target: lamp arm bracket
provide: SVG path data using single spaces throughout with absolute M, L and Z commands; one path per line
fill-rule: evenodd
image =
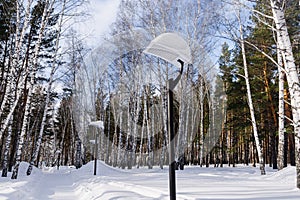
M 183 74 L 184 61 L 183 61 L 180 59 L 176 60 L 181 64 L 181 68 L 179 74 L 174 81 L 173 78 L 169 79 L 169 89 L 172 90 L 175 88 L 181 78 L 182 72 Z

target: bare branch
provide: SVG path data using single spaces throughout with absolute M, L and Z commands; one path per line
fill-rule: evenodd
M 252 9 L 253 12 L 258 14 L 264 17 L 274 20 L 273 16 L 270 16 L 263 13 L 254 9 Z
M 281 68 L 285 73 L 287 73 L 285 69 L 281 66 L 269 55 L 260 49 L 255 45 L 246 40 L 244 42 L 249 45 L 251 46 L 261 53 L 274 63 L 277 67 Z

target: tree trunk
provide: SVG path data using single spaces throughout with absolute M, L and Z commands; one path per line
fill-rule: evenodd
M 31 174 L 34 163 L 35 163 L 39 153 L 45 126 L 46 124 L 46 119 L 48 110 L 48 106 L 50 101 L 50 96 L 52 88 L 52 85 L 54 81 L 54 75 L 57 69 L 57 64 L 60 36 L 61 36 L 61 32 L 63 21 L 65 8 L 66 4 L 66 0 L 64 0 L 63 4 L 62 5 L 62 9 L 59 23 L 58 24 L 58 29 L 55 48 L 55 53 L 54 58 L 51 69 L 49 81 L 46 92 L 47 91 L 43 113 L 42 121 L 38 137 L 36 142 L 34 151 L 31 160 L 29 164 L 30 164 L 27 170 L 27 175 Z M 44 9 L 45 16 L 49 16 L 45 19 L 49 18 L 50 11 L 52 8 L 55 1 L 50 2 L 48 0 Z
M 14 54 L 11 57 L 9 66 L 10 66 L 7 80 L 8 80 L 3 99 L 1 103 L 0 110 L 0 116 L 2 115 L 3 111 L 9 96 L 12 91 L 11 90 L 14 84 L 16 84 L 11 80 L 13 79 L 19 63 L 21 63 L 20 60 L 21 46 L 22 48 L 23 43 L 30 19 L 30 15 L 31 11 L 30 11 L 32 3 L 32 0 L 28 0 L 24 17 L 22 26 L 21 25 L 21 16 L 20 18 L 21 11 L 20 6 L 18 1 L 16 1 L 16 22 L 15 45 L 15 50 L 10 52 Z M 4 125 L 2 125 L 0 133 L 0 136 L 6 128 L 8 124 L 8 122 L 16 106 L 11 106 L 13 107 L 10 109 L 10 113 L 6 118 Z M 23 85 L 26 78 L 26 76 L 20 78 L 20 80 L 17 89 L 19 88 L 23 88 L 22 85 Z M 17 97 L 15 101 L 15 105 L 17 104 L 20 95 L 18 96 L 17 94 Z M 19 30 L 20 27 L 22 27 L 22 31 Z
M 278 63 L 281 67 L 278 67 L 279 81 L 279 95 L 278 93 L 279 97 L 278 118 L 278 153 L 277 157 L 278 169 L 279 170 L 283 169 L 284 165 L 284 143 L 285 139 L 284 120 L 284 72 L 282 68 L 282 57 L 281 53 L 279 48 L 277 48 L 278 53 L 277 54 Z
M 295 63 L 294 56 L 293 57 L 292 47 L 290 39 L 287 28 L 284 12 L 284 6 L 285 1 L 281 0 L 270 0 L 273 16 L 278 34 L 278 41 L 279 47 L 282 51 L 282 55 L 285 68 L 288 85 L 291 97 L 291 105 L 292 109 L 295 140 L 296 165 L 297 182 L 297 188 L 300 188 L 300 115 L 300 87 L 298 73 Z
M 123 112 L 124 112 L 121 107 L 121 111 L 119 117 L 118 115 L 119 119 L 119 129 L 120 127 L 119 134 L 119 139 L 117 155 L 118 155 L 117 158 L 117 162 L 119 167 L 122 167 L 124 158 L 122 146 L 123 146 L 123 129 L 122 131 L 123 127 Z M 122 99 L 122 97 L 119 98 Z
M 45 28 L 48 22 L 49 17 L 49 13 L 47 13 L 47 7 L 45 6 L 42 18 L 42 23 L 40 31 L 39 30 L 38 40 L 35 46 L 33 62 L 32 64 L 33 68 L 32 75 L 31 73 L 30 78 L 28 96 L 26 100 L 25 107 L 24 116 L 22 124 L 21 133 L 19 137 L 18 146 L 16 154 L 16 163 L 15 163 L 11 179 L 17 179 L 19 166 L 21 161 L 21 156 L 25 138 L 25 136 L 27 128 L 29 115 L 30 114 L 31 100 L 33 96 L 35 78 L 38 62 L 38 57 L 40 50 L 41 43 Z
M 249 109 L 250 111 L 251 119 L 256 146 L 259 158 L 260 167 L 261 173 L 261 175 L 265 175 L 265 169 L 262 151 L 262 147 L 261 147 L 258 134 L 256 121 L 254 109 L 252 99 L 250 83 L 249 79 L 247 62 L 246 57 L 245 46 L 244 42 L 243 29 L 240 17 L 240 11 L 238 14 L 239 25 L 240 27 L 240 42 L 242 53 L 244 69 L 244 76 L 246 84 L 247 92 L 247 96 Z
M 149 108 L 153 108 L 150 110 L 151 118 L 151 134 L 149 140 L 149 145 L 150 155 L 149 157 L 150 161 L 149 165 L 153 166 L 155 161 L 155 156 L 154 152 L 156 151 L 155 147 L 156 143 L 155 137 L 158 129 L 154 128 L 157 126 L 159 127 L 160 126 L 155 123 L 159 121 L 158 119 L 157 121 L 154 119 L 158 118 L 157 112 L 155 116 L 155 104 L 153 100 L 151 100 L 152 102 L 151 101 L 152 106 Z
M 14 117 L 11 117 L 9 121 L 7 135 L 6 139 L 4 152 L 3 159 L 2 173 L 2 177 L 7 177 L 8 168 L 8 164 L 9 154 L 10 146 L 12 134 L 12 124 L 13 120 L 12 118 Z
M 131 123 L 132 125 L 131 121 L 130 110 L 130 106 L 128 102 L 127 113 L 127 131 L 126 129 L 127 133 L 125 146 L 126 155 L 125 160 L 126 158 L 125 162 L 127 165 L 128 169 L 132 169 L 132 148 L 131 141 L 132 143 L 132 139 L 131 135 L 132 137 L 131 131 L 132 133 L 131 129 L 132 131 Z
M 167 141 L 168 136 L 167 125 L 168 120 L 167 119 L 167 101 L 165 89 L 162 89 L 165 91 L 162 94 L 162 102 L 163 122 L 162 137 L 161 146 L 160 163 L 160 168 L 163 169 L 163 167 L 165 160 L 165 156 Z
M 166 86 L 164 85 L 163 80 L 163 79 L 160 67 L 159 68 L 160 87 L 161 91 L 161 97 L 162 115 L 162 127 L 163 127 L 161 131 L 162 131 L 161 151 L 160 156 L 160 162 L 159 164 L 161 169 L 163 169 L 163 165 L 165 164 L 165 155 L 167 146 L 168 134 L 168 91 Z M 160 65 L 159 61 L 158 60 L 158 65 Z M 168 80 L 168 77 L 165 79 Z M 166 72 L 167 74 L 169 73 L 167 72 Z
M 115 167 L 117 166 L 117 157 L 118 159 L 117 155 L 118 151 L 117 147 L 118 141 L 118 124 L 120 117 L 119 119 L 118 113 L 117 106 L 113 106 L 114 114 L 114 118 L 116 119 L 115 122 L 114 127 L 115 125 L 114 130 L 114 132 L 112 144 L 112 166 Z M 119 142 L 121 142 L 120 140 Z
M 203 79 L 201 76 L 200 81 L 199 97 L 200 105 L 200 120 L 199 125 L 200 129 L 199 140 L 200 145 L 199 154 L 200 166 L 201 168 L 203 164 L 204 150 L 204 86 Z
M 111 117 L 111 105 L 108 105 L 108 111 L 105 113 L 108 113 L 108 116 L 106 116 L 108 122 L 107 125 L 107 131 L 106 146 L 106 155 L 105 162 L 106 164 L 110 164 L 111 166 L 109 157 L 110 143 L 110 133 L 111 129 L 110 131 L 111 125 L 110 126 Z M 108 95 L 110 96 L 110 91 Z
M 191 104 L 188 104 L 189 98 L 185 95 L 187 95 L 185 91 L 186 91 L 185 82 L 184 84 L 183 79 L 180 80 L 182 80 L 180 86 L 181 86 L 180 90 L 180 94 L 179 113 L 179 124 L 177 136 L 177 140 L 175 158 L 176 162 L 184 153 L 184 151 L 186 147 L 186 142 L 188 139 L 188 131 L 192 131 L 190 130 L 188 130 L 188 126 L 191 120 L 190 118 L 189 120 L 189 105 Z M 184 98 L 185 96 L 186 98 L 186 99 Z

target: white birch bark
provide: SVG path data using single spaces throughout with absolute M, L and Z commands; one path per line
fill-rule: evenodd
M 136 140 L 138 137 L 138 125 L 139 111 L 141 99 L 139 93 L 140 89 L 139 85 L 140 81 L 140 76 L 142 72 L 143 71 L 138 71 L 138 75 L 137 76 L 138 78 L 135 89 L 136 93 L 135 92 L 134 98 L 135 98 L 137 102 L 136 104 L 136 108 L 137 109 L 133 108 L 134 112 L 134 117 L 133 134 L 133 138 L 135 138 L 133 142 L 132 153 L 133 151 L 133 157 L 134 159 L 136 155 L 135 155 L 137 143 L 136 144 L 137 140 Z M 137 164 L 139 164 L 138 162 Z
M 24 70 L 25 61 L 22 67 L 17 65 L 20 63 L 20 55 L 24 39 L 25 33 L 27 30 L 30 18 L 30 9 L 32 4 L 32 0 L 28 0 L 26 9 L 25 13 L 24 22 L 22 25 L 22 30 L 20 33 L 21 21 L 20 17 L 21 13 L 21 9 L 18 1 L 16 1 L 16 8 L 17 20 L 16 24 L 15 43 L 15 51 L 10 52 L 14 54 L 11 57 L 9 66 L 10 66 L 8 75 L 7 80 L 7 86 L 5 90 L 4 96 L 0 108 L 0 116 L 1 118 L 4 109 L 8 100 L 12 93 L 16 92 L 16 96 L 14 98 L 14 103 L 9 105 L 9 111 L 8 115 L 4 118 L 2 122 L 2 126 L 0 130 L 0 135 L 3 135 L 3 133 L 6 129 L 17 105 L 22 92 L 28 71 L 28 69 Z M 24 71 L 21 76 L 19 82 L 13 82 L 16 78 L 16 72 L 18 68 Z
M 186 109 L 185 104 L 186 104 L 184 99 L 183 98 L 184 94 L 183 93 L 183 85 L 181 80 L 180 89 L 180 93 L 179 110 L 179 124 L 177 137 L 174 138 L 177 138 L 177 144 L 174 146 L 178 147 L 175 149 L 175 161 L 177 161 L 177 160 L 182 152 L 181 153 L 182 145 L 182 141 L 184 140 L 184 136 L 186 132 L 185 133 L 184 126 L 184 122 L 188 123 L 186 122 L 189 120 L 184 120 L 184 111 L 186 111 Z
M 150 119 L 154 120 L 153 119 L 154 115 L 153 114 L 155 113 L 151 112 L 150 106 L 149 108 L 148 105 L 152 103 L 153 102 L 149 102 L 149 104 L 147 104 L 147 108 L 146 110 L 147 112 L 146 116 L 152 116 L 148 118 L 147 119 L 147 128 L 148 144 L 148 155 L 147 164 L 149 169 L 152 169 L 153 167 L 153 136 L 153 129 L 152 124 Z M 147 92 L 150 93 L 150 91 Z M 150 101 L 152 101 L 151 99 Z
M 119 136 L 118 151 L 117 150 L 118 155 L 117 158 L 118 166 L 121 167 L 122 167 L 123 163 L 122 164 L 123 160 L 123 154 L 122 147 L 123 143 L 122 139 L 123 135 L 123 117 L 124 113 L 122 112 L 124 112 L 122 108 L 123 108 L 122 104 L 123 98 L 122 94 L 120 94 L 120 101 L 119 103 L 121 107 L 119 117 L 118 115 L 119 121 L 119 127 L 120 131 Z
M 143 96 L 142 94 L 143 98 L 142 100 L 144 105 L 143 115 L 144 114 L 142 123 L 140 139 L 140 141 L 141 139 L 139 148 L 140 152 L 138 162 L 138 166 L 142 166 L 143 164 L 144 157 L 143 148 L 143 142 L 144 134 L 146 127 L 145 123 L 146 125 L 147 121 L 146 123 L 147 108 L 146 105 L 147 103 L 146 96 L 147 94 L 145 89 Z M 138 96 L 137 110 L 135 112 L 135 124 L 134 129 L 138 128 L 136 124 L 139 117 L 139 115 L 140 109 L 139 111 L 140 105 L 140 101 Z
M 10 66 L 8 75 L 7 80 L 8 80 L 7 85 L 2 102 L 1 101 L 0 112 L 0 116 L 2 115 L 3 111 L 9 96 L 12 91 L 12 88 L 15 83 L 13 80 L 20 58 L 21 49 L 23 44 L 25 33 L 27 30 L 30 19 L 30 9 L 32 4 L 32 0 L 28 0 L 25 12 L 24 21 L 21 32 L 20 33 L 21 21 L 21 17 L 20 19 L 21 11 L 21 7 L 20 9 L 19 1 L 16 1 L 16 13 L 17 17 L 16 22 L 15 45 L 15 51 L 11 51 L 12 55 L 11 54 L 12 59 L 10 59 Z M 8 122 L 15 108 L 15 106 L 14 106 L 10 109 L 10 113 L 6 118 L 5 122 L 0 131 L 0 135 L 2 135 L 8 124 Z M 21 79 L 19 83 L 17 88 L 22 88 L 23 84 L 23 81 L 27 78 L 25 77 L 21 77 Z M 14 101 L 18 101 L 18 97 L 17 100 Z
M 117 130 L 118 130 L 117 128 L 119 123 L 119 119 L 120 119 L 118 115 L 119 113 L 119 111 L 117 105 L 114 104 L 118 102 L 113 102 L 112 109 L 113 107 L 113 113 L 115 117 L 116 120 L 115 121 L 114 133 L 113 137 L 112 148 L 112 166 L 115 167 L 117 166 L 118 151 L 117 140 L 118 140 L 117 137 Z
M 3 158 L 2 175 L 2 177 L 7 177 L 8 167 L 9 152 L 11 140 L 12 132 L 12 126 L 13 116 L 11 116 L 9 121 L 9 125 L 7 133 L 7 137 L 6 138 L 4 151 Z
M 132 158 L 131 160 L 132 153 L 130 148 L 130 144 L 132 140 L 131 135 L 132 137 L 131 133 L 132 131 L 131 122 L 130 109 L 129 103 L 128 102 L 127 113 L 127 131 L 126 142 L 125 147 L 126 145 L 125 154 L 126 152 L 125 159 L 126 159 L 125 162 L 127 165 L 128 169 L 132 169 Z
M 182 77 L 181 81 L 180 82 L 180 94 L 179 113 L 179 124 L 177 136 L 178 140 L 177 141 L 175 159 L 177 161 L 181 161 L 179 160 L 181 156 L 184 156 L 184 152 L 187 147 L 188 134 L 191 130 L 188 129 L 188 127 L 194 125 L 192 124 L 191 123 L 191 119 L 189 119 L 190 115 L 190 101 L 191 96 L 188 94 L 187 89 L 187 81 L 186 77 Z
M 27 170 L 27 175 L 30 175 L 32 171 L 34 163 L 36 162 L 40 148 L 45 125 L 46 123 L 46 118 L 48 110 L 48 106 L 50 101 L 50 95 L 51 93 L 54 76 L 57 69 L 58 49 L 59 51 L 60 37 L 61 35 L 63 22 L 66 5 L 66 0 L 62 1 L 62 7 L 60 15 L 60 19 L 58 24 L 58 28 L 56 42 L 55 49 L 55 53 L 51 69 L 49 80 L 49 82 L 47 86 L 45 104 L 45 108 L 44 106 L 42 121 L 38 137 L 36 142 L 34 151 L 31 159 L 30 164 Z M 51 10 L 56 0 L 52 0 L 52 2 L 48 2 L 49 9 L 48 12 Z
M 135 163 L 136 158 L 136 154 L 137 138 L 137 126 L 136 121 L 133 121 L 133 123 L 131 119 L 131 128 L 132 136 L 131 134 L 132 143 L 130 155 L 130 162 L 131 168 L 136 162 Z M 139 97 L 137 101 L 139 102 Z
M 109 105 L 107 113 L 108 113 L 108 116 L 106 116 L 108 123 L 107 131 L 106 146 L 106 154 L 105 163 L 108 164 L 110 163 L 109 156 L 110 143 L 109 139 L 110 141 L 110 129 L 111 113 L 111 105 Z M 109 90 L 108 96 L 110 96 L 110 92 Z
M 163 131 L 162 136 L 163 134 L 161 152 L 160 158 L 160 162 L 159 164 L 161 169 L 163 169 L 163 167 L 165 159 L 165 154 L 167 146 L 168 132 L 168 93 L 167 88 L 163 83 L 163 79 L 160 68 L 158 68 L 159 72 L 160 84 L 161 91 L 161 96 L 162 114 L 162 119 Z
M 194 140 L 197 135 L 199 123 L 199 115 L 198 102 L 195 102 L 195 92 L 196 91 L 192 90 L 192 106 L 191 110 L 192 116 L 191 114 L 192 119 L 191 130 L 190 138 L 189 141 L 191 146 L 192 144 L 192 147 L 190 147 L 190 154 L 194 153 L 193 160 L 191 154 L 189 157 L 191 160 L 191 164 L 193 164 L 196 156 L 198 161 L 199 159 L 199 151 L 198 153 L 199 147 L 199 140 L 195 141 Z M 193 151 L 191 151 L 192 149 L 193 147 Z M 194 144 L 192 143 L 195 142 Z
M 200 78 L 200 89 L 199 93 L 200 105 L 200 125 L 199 123 L 200 128 L 199 144 L 199 158 L 200 166 L 201 168 L 203 164 L 202 159 L 203 161 L 204 145 L 204 101 L 203 103 L 204 97 L 204 87 L 203 78 Z
M 143 112 L 143 118 L 141 130 L 140 145 L 139 150 L 140 148 L 140 153 L 139 166 L 143 166 L 144 164 L 143 162 L 144 160 L 143 143 L 144 134 L 146 129 L 147 118 L 146 113 L 147 113 L 146 109 L 147 109 L 146 103 L 147 105 L 146 94 L 146 90 L 144 90 L 143 93 L 143 103 L 144 107 Z
M 150 129 L 150 124 L 151 122 L 151 127 L 150 131 L 152 131 L 148 133 L 148 142 L 149 142 L 148 146 L 149 146 L 148 148 L 150 152 L 149 153 L 148 165 L 151 170 L 154 164 L 154 141 L 154 133 L 155 135 L 157 129 L 154 128 L 160 126 L 155 124 L 156 120 L 154 120 L 155 118 L 155 107 L 156 107 L 154 103 L 153 97 L 152 99 L 151 97 L 151 101 L 152 105 L 150 110 L 150 107 L 149 109 L 151 116 L 151 121 L 149 123 L 149 127 Z M 157 120 L 158 122 L 161 120 Z
M 123 155 L 123 151 L 122 147 L 123 143 L 122 139 L 123 137 L 123 130 L 122 132 L 123 128 L 122 130 L 123 126 L 123 111 L 121 111 L 119 120 L 119 126 L 120 130 L 119 137 L 118 149 L 117 154 L 118 152 L 117 156 L 118 154 L 117 158 L 118 166 L 121 167 L 123 166 L 123 159 L 124 161 Z
M 295 137 L 296 165 L 297 183 L 297 187 L 300 188 L 300 86 L 298 74 L 292 50 L 292 46 L 288 32 L 284 12 L 284 6 L 285 0 L 270 0 L 274 20 L 278 34 L 278 43 L 282 53 L 283 61 L 286 73 L 287 80 L 291 98 L 291 105 L 293 118 L 293 122 Z
M 278 63 L 280 67 L 278 67 L 278 71 L 279 77 L 278 79 L 279 83 L 278 82 L 279 88 L 278 95 L 279 95 L 278 118 L 278 126 L 279 124 L 278 131 L 278 158 L 277 156 L 278 170 L 279 170 L 283 169 L 284 165 L 284 136 L 285 132 L 284 127 L 284 76 L 285 76 L 284 72 L 282 68 L 282 54 L 279 48 L 277 50 Z
M 184 144 L 184 154 L 185 158 L 189 160 L 189 162 L 192 162 L 192 156 L 191 156 L 194 144 L 193 141 L 194 137 L 195 139 L 194 126 L 198 124 L 196 123 L 195 125 L 194 120 L 194 115 L 196 110 L 193 109 L 193 100 L 194 102 L 193 95 L 194 95 L 193 90 L 189 91 L 189 92 L 186 109 L 186 118 L 184 131 L 185 139 L 183 142 Z M 187 81 L 185 78 L 184 81 Z
M 185 156 L 185 150 L 190 150 L 189 147 L 191 146 L 191 142 L 189 146 L 189 134 L 193 135 L 192 128 L 194 125 L 192 122 L 191 100 L 192 101 L 190 98 L 193 98 L 190 96 L 185 96 L 188 97 L 184 103 L 185 104 L 182 111 L 180 111 L 184 114 L 181 114 L 179 121 L 181 121 L 183 125 L 181 126 L 184 126 L 182 132 L 177 133 L 180 134 L 182 134 L 182 138 L 179 134 L 179 137 L 181 137 L 179 145 L 180 150 L 177 158 L 178 160 L 181 156 Z M 191 129 L 188 128 L 191 127 Z M 185 89 L 187 89 L 186 87 Z M 186 95 L 188 95 L 187 93 Z M 185 125 L 184 123 L 185 121 Z M 179 125 L 180 127 L 180 124 Z
M 255 114 L 254 108 L 252 100 L 251 89 L 249 78 L 247 61 L 246 56 L 244 38 L 244 34 L 240 16 L 240 12 L 239 10 L 237 16 L 239 23 L 240 39 L 240 43 L 241 47 L 243 60 L 244 72 L 244 76 L 246 84 L 248 105 L 250 112 L 252 126 L 258 155 L 259 159 L 261 174 L 261 175 L 265 175 L 265 169 L 262 151 L 262 148 L 259 139 Z
M 19 136 L 17 147 L 16 158 L 16 163 L 15 163 L 11 179 L 17 179 L 19 166 L 21 161 L 21 158 L 22 150 L 25 138 L 26 129 L 28 124 L 28 120 L 30 111 L 31 104 L 31 100 L 33 96 L 34 86 L 35 77 L 37 69 L 38 61 L 38 57 L 40 50 L 41 43 L 45 28 L 48 22 L 49 17 L 49 13 L 46 5 L 43 12 L 41 23 L 42 21 L 41 28 L 39 31 L 38 40 L 35 47 L 34 54 L 33 62 L 32 64 L 33 68 L 31 74 L 29 75 L 30 77 L 28 96 L 26 100 L 24 115 L 23 121 L 22 124 L 21 133 Z
M 143 68 L 138 66 L 137 65 L 137 69 L 135 70 L 134 87 L 134 92 L 133 90 L 134 95 L 134 99 L 132 100 L 137 102 L 133 104 L 136 105 L 136 111 L 134 107 L 133 108 L 134 113 L 133 130 L 133 138 L 132 151 L 133 159 L 136 159 L 136 151 L 137 145 L 138 131 L 140 130 L 138 126 L 139 110 L 139 109 L 141 105 L 141 100 L 140 95 L 141 87 L 139 87 L 144 85 L 143 80 Z M 140 148 L 140 159 L 142 155 L 141 150 L 141 146 Z M 142 143 L 143 138 L 141 135 L 141 145 Z M 138 162 L 142 159 L 138 160 L 136 161 Z M 145 96 L 147 94 L 146 92 Z M 143 127 L 142 128 L 143 130 Z

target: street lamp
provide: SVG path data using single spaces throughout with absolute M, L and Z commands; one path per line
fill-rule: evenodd
M 165 60 L 176 66 L 180 69 L 179 74 L 175 80 L 171 78 L 168 81 L 168 122 L 169 144 L 169 191 L 171 200 L 176 200 L 176 188 L 175 165 L 176 165 L 174 149 L 175 149 L 175 145 L 174 140 L 175 134 L 173 122 L 174 121 L 173 100 L 173 91 L 180 79 L 183 71 L 184 63 L 191 63 L 191 52 L 189 46 L 184 39 L 179 36 L 178 34 L 174 33 L 164 33 L 153 39 L 144 51 L 144 53 L 156 56 Z
M 89 141 L 92 142 L 95 144 L 94 155 L 94 175 L 96 175 L 97 163 L 97 147 L 98 149 L 97 144 L 97 132 L 94 128 L 94 139 L 96 140 L 92 141 L 94 140 Z M 103 121 L 99 121 L 101 120 L 97 121 L 93 121 L 89 123 L 89 126 L 92 126 L 98 128 L 102 130 L 104 130 L 104 128 Z

